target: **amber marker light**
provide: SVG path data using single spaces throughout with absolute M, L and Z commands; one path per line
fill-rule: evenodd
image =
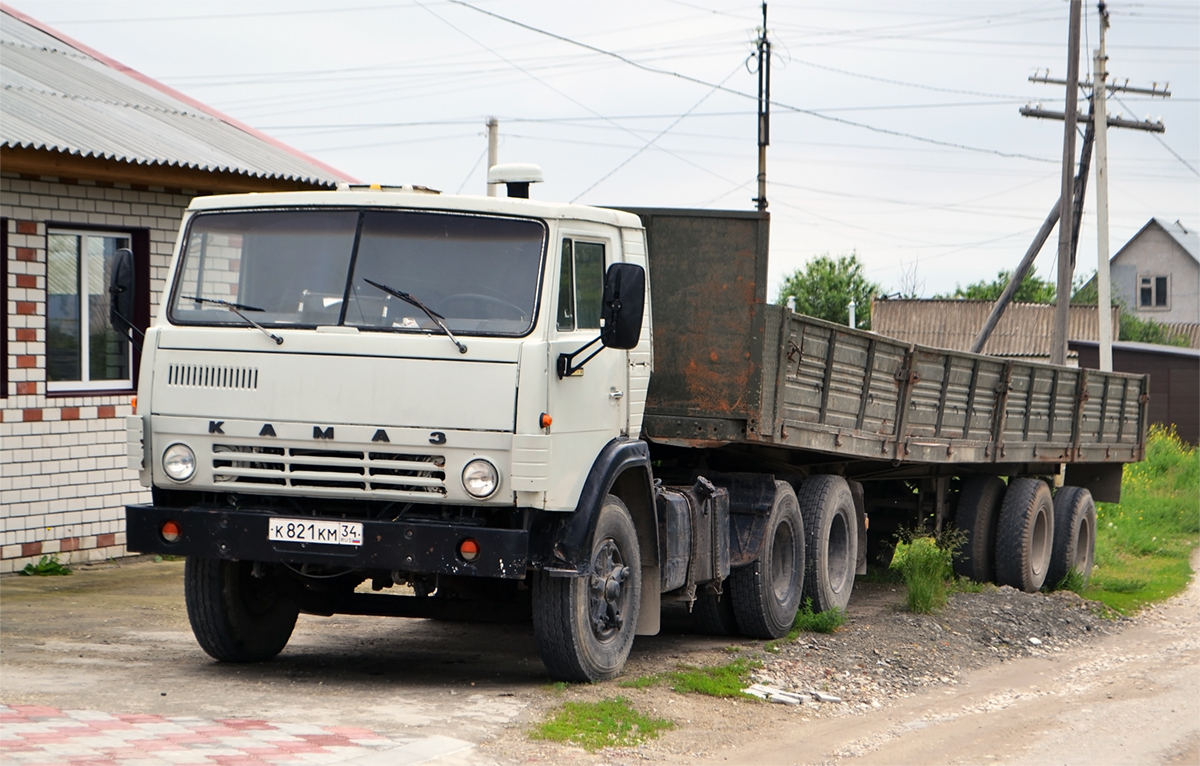
M 160 533 L 163 539 L 169 543 L 175 543 L 181 538 L 181 530 L 179 524 L 172 520 L 165 521 L 161 528 Z
M 550 427 L 553 421 L 551 416 L 547 413 L 542 413 L 540 417 L 540 427 L 545 429 Z
M 474 539 L 468 538 L 460 542 L 458 548 L 458 554 L 464 561 L 471 563 L 475 561 L 479 558 L 480 552 L 479 544 Z
M 131 399 L 132 414 L 137 414 L 137 397 L 135 394 Z

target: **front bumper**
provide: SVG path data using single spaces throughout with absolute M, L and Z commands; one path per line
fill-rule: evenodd
M 203 508 L 164 508 L 151 505 L 127 505 L 126 510 L 127 549 L 134 552 L 236 560 L 326 565 L 421 574 L 439 574 L 524 580 L 529 560 L 529 537 L 527 531 L 462 525 L 391 521 L 363 520 L 363 545 L 357 546 L 270 541 L 268 537 L 268 519 L 281 516 L 278 512 Z M 478 559 L 468 562 L 458 555 L 458 545 L 465 537 L 477 541 L 480 552 Z M 175 521 L 182 533 L 176 542 L 167 542 L 159 532 L 166 521 Z

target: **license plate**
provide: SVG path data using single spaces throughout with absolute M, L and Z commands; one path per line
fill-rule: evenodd
M 268 530 L 268 540 L 275 541 L 339 545 L 361 546 L 363 538 L 363 523 L 304 519 L 270 518 Z

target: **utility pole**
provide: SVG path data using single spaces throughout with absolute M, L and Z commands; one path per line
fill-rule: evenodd
M 1099 339 L 1099 367 L 1101 371 L 1113 371 L 1112 344 L 1110 268 L 1109 259 L 1107 143 L 1107 116 L 1106 101 L 1107 57 L 1105 51 L 1105 34 L 1110 22 L 1106 4 L 1102 1 L 1098 5 L 1100 18 L 1099 47 L 1095 52 L 1094 63 L 1093 110 L 1095 114 L 1096 138 L 1097 259 L 1097 279 Z
M 1156 82 L 1150 89 L 1130 86 L 1127 79 L 1124 84 L 1107 84 L 1107 56 L 1105 52 L 1105 33 L 1110 23 L 1105 2 L 1099 2 L 1100 27 L 1100 47 L 1095 52 L 1094 65 L 1095 73 L 1093 82 L 1078 83 L 1079 87 L 1091 88 L 1091 106 L 1087 115 L 1077 117 L 1088 124 L 1088 137 L 1095 134 L 1097 173 L 1097 224 L 1098 228 L 1097 283 L 1099 319 L 1100 370 L 1112 371 L 1111 284 L 1109 270 L 1107 128 L 1111 127 L 1140 130 L 1146 132 L 1165 133 L 1165 127 L 1161 120 L 1132 120 L 1107 116 L 1106 102 L 1107 92 L 1124 92 L 1170 98 L 1169 82 L 1161 90 Z M 1022 115 L 1042 118 L 1064 120 L 1067 114 L 1027 106 L 1020 109 Z M 1073 221 L 1074 236 L 1070 264 L 1074 267 L 1074 253 L 1082 210 L 1082 204 L 1074 206 L 1077 219 Z M 1070 78 L 1062 80 L 1034 74 L 1029 81 L 1051 84 L 1069 85 Z M 1081 175 L 1086 180 L 1086 170 L 1081 169 Z M 1082 192 L 1076 183 L 1077 194 Z
M 485 171 L 485 179 L 490 168 L 498 164 L 498 120 L 493 117 L 489 117 L 486 122 L 488 142 L 487 157 L 487 168 Z M 497 194 L 496 184 L 487 183 L 487 196 L 496 198 Z
M 758 78 L 758 177 L 758 196 L 753 200 L 759 212 L 764 212 L 767 208 L 766 183 L 766 151 L 769 143 L 770 73 L 770 43 L 767 37 L 767 4 L 763 1 L 762 6 L 763 22 L 757 48 Z
M 1060 204 L 1058 261 L 1058 280 L 1054 322 L 1051 339 L 1050 364 L 1063 365 L 1066 360 L 1067 334 L 1071 285 L 1073 273 L 1070 255 L 1072 227 L 1065 224 L 1071 220 L 1073 209 L 1073 188 L 1077 99 L 1078 64 L 1080 39 L 1081 0 L 1071 0 L 1069 16 L 1068 63 Z
M 1101 140 L 1102 130 L 1114 127 L 1161 133 L 1166 130 L 1161 120 L 1131 120 L 1107 116 L 1104 99 L 1107 92 L 1125 92 L 1164 97 L 1170 97 L 1169 83 L 1160 90 L 1157 83 L 1148 89 L 1129 86 L 1127 80 L 1122 84 L 1106 84 L 1103 78 L 1107 75 L 1104 66 L 1097 64 L 1096 71 L 1100 85 L 1099 96 L 1094 82 L 1078 82 L 1077 87 L 1092 88 L 1091 104 L 1088 114 L 1076 116 L 1076 120 L 1087 124 L 1079 171 L 1074 183 L 1074 195 L 1079 203 L 1073 205 L 1074 215 L 1070 228 L 1071 248 L 1070 265 L 1073 270 L 1082 212 L 1082 196 L 1086 188 L 1087 170 L 1093 138 L 1096 142 L 1098 175 L 1097 200 L 1104 231 L 1101 237 L 1104 253 L 1098 253 L 1097 290 L 1109 290 L 1107 222 L 1107 157 L 1106 134 Z M 1063 211 L 1063 201 L 1061 197 L 1055 204 L 1000 297 L 993 306 L 991 313 L 969 349 L 973 353 L 980 353 L 1019 286 L 1025 277 Z M 1111 293 L 1099 295 L 1100 307 L 1109 306 L 1106 313 L 1102 308 L 1100 316 L 1102 359 L 1105 333 L 1111 337 Z M 1027 105 L 1019 110 L 1025 116 L 1061 120 L 1066 120 L 1067 111 L 1057 112 Z M 1057 79 L 1035 73 L 1028 81 L 1068 86 L 1069 80 Z M 1101 55 L 1103 55 L 1104 31 L 1108 27 L 1106 5 L 1100 1 L 1099 6 L 1103 25 L 1101 31 Z M 1109 345 L 1109 367 L 1100 369 L 1111 369 L 1111 339 Z M 1105 143 L 1104 148 L 1099 147 L 1102 139 Z

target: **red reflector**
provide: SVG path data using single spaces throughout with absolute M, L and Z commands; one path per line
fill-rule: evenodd
M 474 540 L 469 538 L 460 542 L 458 551 L 460 556 L 464 561 L 471 562 L 475 561 L 479 557 L 480 551 L 478 543 Z
M 161 535 L 166 542 L 171 543 L 178 541 L 181 535 L 181 529 L 177 522 L 173 521 L 166 521 L 161 528 Z

